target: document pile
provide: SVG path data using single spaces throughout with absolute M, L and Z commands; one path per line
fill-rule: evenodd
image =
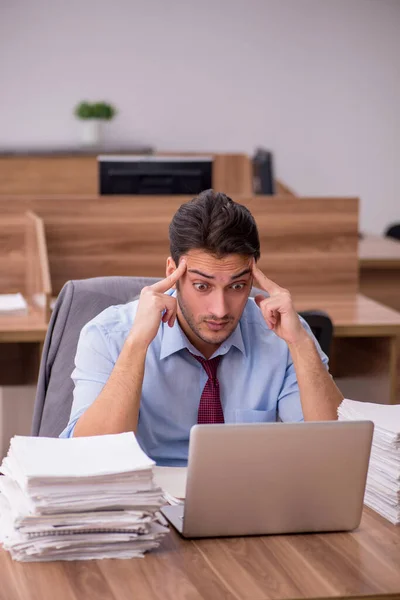
M 372 420 L 375 425 L 364 502 L 368 506 L 396 525 L 400 523 L 400 405 L 383 405 L 353 401 L 344 399 L 338 410 L 339 420 Z
M 12 438 L 8 455 L 3 461 L 0 470 L 5 476 L 0 478 L 0 541 L 16 560 L 27 561 L 38 561 L 142 557 L 143 553 L 158 546 L 168 529 L 157 522 L 157 511 L 163 503 L 162 491 L 153 481 L 153 462 L 140 448 L 133 433 L 69 439 L 40 438 L 16 436 Z

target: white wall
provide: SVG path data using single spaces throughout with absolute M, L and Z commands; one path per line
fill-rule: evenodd
M 380 232 L 389 221 L 400 220 L 400 2 L 396 0 L 155 0 L 14 0 L 0 2 L 0 147 L 9 146 L 74 144 L 78 138 L 78 125 L 72 115 L 72 108 L 80 99 L 107 99 L 117 104 L 121 115 L 107 128 L 110 142 L 153 144 L 160 149 L 240 151 L 252 152 L 256 145 L 263 144 L 275 151 L 278 175 L 302 195 L 356 194 L 362 198 L 361 226 L 366 230 Z

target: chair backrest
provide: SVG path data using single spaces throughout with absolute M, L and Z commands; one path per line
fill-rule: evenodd
M 32 427 L 32 435 L 39 436 L 57 437 L 68 423 L 73 399 L 73 382 L 70 376 L 74 368 L 74 361 L 80 333 L 84 325 L 109 306 L 127 303 L 137 297 L 143 287 L 155 282 L 158 278 L 134 277 L 118 277 L 114 276 L 70 281 L 65 284 L 56 301 L 47 332 L 41 360 Z M 309 311 L 303 314 L 317 338 L 323 350 L 329 355 L 329 348 L 332 335 L 332 325 L 328 316 L 316 311 Z M 253 288 L 251 296 L 262 293 L 259 289 Z
M 299 313 L 309 325 L 322 350 L 329 358 L 333 336 L 333 324 L 328 314 L 322 311 L 316 310 L 310 310 L 308 311 L 303 311 Z
M 74 368 L 74 360 L 80 332 L 84 325 L 109 306 L 126 303 L 134 299 L 144 286 L 153 284 L 158 279 L 138 277 L 101 277 L 82 280 L 69 281 L 64 286 L 57 299 L 50 321 L 44 345 L 39 374 L 32 426 L 32 435 L 57 437 L 68 423 L 73 397 L 73 382 L 70 376 Z

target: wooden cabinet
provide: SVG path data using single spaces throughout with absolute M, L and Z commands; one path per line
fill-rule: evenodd
M 49 194 L 68 195 L 98 195 L 98 184 L 97 153 L 89 154 L 50 154 L 42 154 L 0 155 L 0 195 L 45 195 Z M 252 170 L 250 158 L 244 154 L 217 154 L 209 153 L 214 159 L 212 184 L 214 189 L 233 195 L 251 195 L 253 187 L 252 182 Z M 277 189 L 281 192 L 286 187 L 278 185 Z M 113 154 L 128 154 L 126 152 Z M 189 153 L 179 153 L 185 156 Z

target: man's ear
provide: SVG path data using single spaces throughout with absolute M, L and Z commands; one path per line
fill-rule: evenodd
M 177 268 L 175 262 L 172 257 L 168 257 L 166 263 L 166 276 L 168 276 L 172 274 L 176 269 Z M 175 288 L 175 285 L 172 287 Z

